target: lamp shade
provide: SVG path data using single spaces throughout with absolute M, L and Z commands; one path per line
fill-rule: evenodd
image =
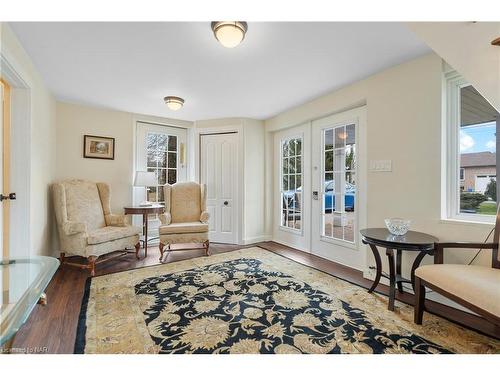
M 134 183 L 134 186 L 144 187 L 153 186 L 157 185 L 157 181 L 155 172 L 137 171 L 136 172 Z

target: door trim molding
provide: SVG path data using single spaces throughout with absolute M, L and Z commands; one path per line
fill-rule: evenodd
M 19 257 L 30 257 L 32 250 L 31 215 L 31 115 L 31 81 L 25 78 L 30 76 L 16 67 L 21 65 L 16 62 L 15 58 L 11 57 L 8 50 L 4 49 L 0 53 L 0 68 L 2 78 L 9 84 L 11 91 L 11 154 L 10 182 L 11 190 L 16 192 L 18 197 L 15 206 L 11 204 L 10 215 L 10 254 Z M 29 147 L 12 147 L 12 146 L 25 144 Z M 13 230 L 13 228 L 22 228 L 22 230 Z M 17 168 L 12 168 L 13 164 Z
M 200 183 L 201 179 L 201 136 L 206 135 L 221 135 L 233 133 L 237 135 L 238 141 L 238 148 L 237 187 L 238 221 L 236 231 L 237 244 L 241 245 L 245 244 L 244 238 L 243 219 L 245 217 L 244 202 L 244 171 L 244 145 L 244 129 L 242 125 L 235 125 L 231 126 L 225 126 L 205 128 L 194 128 L 194 149 L 195 153 L 194 158 L 195 162 L 194 175 L 196 182 Z

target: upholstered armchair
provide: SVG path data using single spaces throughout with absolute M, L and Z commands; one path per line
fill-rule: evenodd
M 90 270 L 91 276 L 95 276 L 95 267 L 98 263 L 129 253 L 128 249 L 134 249 L 137 258 L 140 245 L 139 238 L 141 228 L 129 225 L 124 215 L 116 215 L 111 213 L 110 206 L 110 190 L 108 185 L 104 183 L 98 183 L 82 180 L 67 180 L 53 184 L 52 189 L 60 242 L 61 256 L 61 264 L 67 264 Z M 87 264 L 72 263 L 65 260 L 65 255 L 74 255 L 87 258 Z M 105 254 L 120 251 L 117 255 L 98 260 L 99 257 Z
M 420 266 L 415 270 L 415 295 L 414 322 L 421 325 L 425 308 L 425 301 L 426 287 L 458 303 L 481 316 L 495 325 L 495 334 L 500 334 L 500 253 L 499 249 L 500 227 L 500 205 L 497 209 L 496 223 L 492 242 L 478 243 L 454 242 L 446 243 L 437 243 L 435 250 L 435 264 Z M 459 249 L 457 248 L 474 250 L 481 249 L 491 249 L 492 256 L 491 267 L 475 265 L 443 264 L 444 249 Z
M 161 223 L 159 228 L 160 240 L 160 261 L 163 259 L 164 249 L 167 245 L 167 250 L 171 250 L 171 244 L 188 244 L 192 243 L 199 244 L 204 248 L 207 256 L 209 255 L 208 225 L 209 215 L 206 209 L 206 190 L 205 185 L 201 185 L 195 182 L 181 182 L 170 185 L 168 184 L 164 186 L 165 207 L 165 212 L 159 216 Z M 192 247 L 191 249 L 195 249 L 200 247 Z M 184 248 L 181 250 L 186 250 L 189 248 Z

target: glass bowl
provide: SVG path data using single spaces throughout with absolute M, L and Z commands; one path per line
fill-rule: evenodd
M 394 235 L 400 236 L 405 234 L 408 232 L 411 222 L 412 221 L 400 218 L 392 218 L 388 219 L 385 219 L 385 224 L 390 233 Z

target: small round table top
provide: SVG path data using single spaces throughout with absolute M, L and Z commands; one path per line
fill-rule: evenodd
M 385 228 L 368 228 L 360 231 L 364 242 L 369 244 L 373 244 L 389 248 L 409 250 L 428 250 L 433 248 L 435 243 L 439 241 L 436 237 L 421 232 L 409 231 L 404 235 L 398 236 L 392 234 Z
M 154 213 L 163 213 L 165 206 L 161 204 L 152 204 L 154 205 L 144 206 L 139 206 L 141 205 L 133 206 L 125 206 L 124 208 L 125 214 L 134 214 L 149 213 L 147 214 Z

